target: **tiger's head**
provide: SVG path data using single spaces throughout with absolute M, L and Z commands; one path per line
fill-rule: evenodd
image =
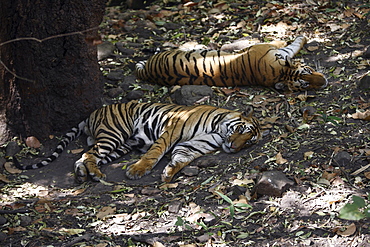
M 295 63 L 289 65 L 289 70 L 286 74 L 283 82 L 279 82 L 275 84 L 275 88 L 279 90 L 301 91 L 322 89 L 326 87 L 328 83 L 327 80 L 323 74 L 315 71 L 314 69 L 307 65 L 302 63 Z
M 248 113 L 240 113 L 227 121 L 226 122 L 227 129 L 226 134 L 223 139 L 222 148 L 226 153 L 234 153 L 239 151 L 242 149 L 250 146 L 257 143 L 261 138 L 261 132 L 258 120 L 252 116 L 253 110 Z

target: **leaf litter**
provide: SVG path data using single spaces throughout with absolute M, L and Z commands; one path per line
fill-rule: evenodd
M 221 153 L 200 158 L 192 164 L 200 168 L 199 175 L 190 177 L 182 173 L 170 184 L 160 183 L 160 168 L 139 181 L 128 181 L 122 176 L 112 176 L 123 172 L 120 165 L 103 168 L 109 177 L 106 182 L 77 185 L 67 172 L 53 171 L 50 167 L 60 165 L 69 171 L 82 146 L 73 147 L 69 155 L 64 154 L 45 170 L 31 171 L 20 174 L 6 166 L 2 176 L 1 199 L 2 221 L 0 239 L 4 245 L 95 246 L 341 246 L 354 246 L 369 242 L 369 225 L 366 220 L 350 221 L 338 217 L 342 208 L 351 202 L 352 195 L 358 195 L 368 203 L 369 177 L 369 89 L 359 89 L 356 84 L 369 70 L 369 55 L 364 55 L 369 43 L 369 5 L 365 2 L 292 1 L 261 3 L 250 1 L 191 1 L 183 5 L 159 2 L 145 10 L 126 10 L 120 7 L 109 7 L 101 31 L 105 40 L 123 43 L 124 47 L 135 51 L 135 55 L 128 56 L 117 52 L 116 56 L 100 61 L 102 71 L 105 75 L 112 70 L 120 70 L 127 74 L 131 73 L 135 62 L 149 57 L 144 51 L 167 42 L 176 46 L 191 41 L 218 48 L 237 39 L 257 36 L 261 41 L 282 40 L 290 41 L 299 34 L 307 35 L 311 43 L 297 57 L 326 74 L 330 84 L 328 88 L 316 92 L 300 93 L 280 93 L 262 87 L 214 88 L 215 97 L 201 102 L 241 110 L 252 104 L 266 134 L 262 141 L 254 147 L 232 155 Z M 280 170 L 297 183 L 280 197 L 250 195 L 259 173 L 267 170 Z M 151 90 L 144 90 L 144 97 L 152 101 L 170 102 L 166 94 L 160 94 L 159 86 Z M 131 89 L 127 89 L 124 93 L 108 102 L 119 102 Z M 117 87 L 119 82 L 109 81 L 106 90 Z M 144 88 L 144 83 L 134 85 L 135 91 Z M 68 186 L 59 186 L 63 180 L 70 182 Z M 27 157 L 33 157 L 38 154 L 31 151 Z

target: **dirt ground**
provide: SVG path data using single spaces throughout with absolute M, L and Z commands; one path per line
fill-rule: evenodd
M 343 206 L 352 202 L 353 194 L 364 198 L 368 207 L 370 172 L 366 167 L 370 162 L 370 122 L 357 118 L 356 112 L 364 112 L 370 109 L 369 52 L 370 39 L 369 6 L 365 1 L 337 2 L 289 1 L 269 3 L 258 1 L 193 2 L 186 6 L 177 4 L 157 5 L 146 10 L 129 10 L 119 7 L 109 7 L 101 30 L 104 40 L 121 47 L 100 61 L 102 72 L 105 76 L 106 94 L 105 103 L 124 102 L 132 98 L 155 102 L 170 102 L 170 89 L 137 81 L 128 86 L 135 62 L 147 58 L 153 47 L 173 46 L 189 41 L 195 41 L 216 48 L 245 36 L 267 42 L 276 39 L 291 41 L 298 35 L 305 35 L 310 41 L 298 58 L 324 73 L 328 77 L 329 87 L 313 92 L 281 92 L 263 87 L 213 88 L 214 96 L 203 103 L 242 111 L 247 105 L 252 105 L 264 131 L 264 139 L 254 146 L 235 154 L 218 153 L 199 158 L 167 184 L 160 182 L 160 175 L 169 157 L 164 157 L 151 174 L 137 180 L 127 180 L 124 170 L 126 163 L 139 157 L 140 153 L 135 152 L 101 168 L 107 176 L 106 181 L 77 184 L 73 175 L 73 163 L 80 157 L 79 148 L 86 148 L 84 137 L 68 146 L 68 151 L 47 167 L 20 173 L 2 168 L 0 211 L 0 241 L 2 246 L 236 246 L 370 246 L 370 231 L 369 218 L 358 220 L 345 220 L 338 217 Z M 252 189 L 263 171 L 282 171 L 294 184 L 279 197 L 255 194 Z M 50 154 L 57 142 L 57 137 L 43 142 L 41 150 L 24 149 L 22 163 L 29 164 L 39 160 L 45 154 Z M 34 151 L 41 151 L 36 155 L 29 155 Z

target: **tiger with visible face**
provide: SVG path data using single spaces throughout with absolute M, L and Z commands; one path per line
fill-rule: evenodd
M 198 85 L 221 86 L 244 86 L 257 85 L 271 87 L 282 90 L 299 91 L 324 88 L 328 84 L 324 75 L 316 71 L 310 67 L 302 63 L 294 62 L 293 58 L 302 48 L 306 42 L 306 38 L 301 36 L 296 38 L 296 40 L 286 47 L 286 42 L 276 41 L 269 43 L 257 44 L 244 49 L 238 52 L 230 53 L 216 50 L 198 49 L 179 49 L 161 52 L 150 57 L 148 61 L 142 61 L 136 64 L 136 75 L 138 79 L 167 86 L 172 85 Z
M 149 173 L 167 151 L 173 150 L 171 160 L 165 168 L 162 175 L 162 181 L 170 182 L 176 173 L 195 159 L 205 154 L 221 149 L 228 153 L 237 152 L 244 148 L 257 142 L 261 137 L 258 121 L 253 117 L 251 112 L 247 114 L 235 111 L 205 105 L 193 106 L 183 106 L 172 104 L 150 103 L 140 103 L 133 101 L 128 103 L 110 105 L 96 110 L 85 120 L 66 134 L 57 147 L 52 155 L 43 161 L 33 165 L 21 166 L 15 159 L 15 165 L 22 170 L 39 168 L 47 165 L 58 157 L 68 144 L 83 133 L 88 134 L 88 143 L 93 146 L 74 164 L 75 175 L 79 182 L 86 181 L 90 177 L 97 181 L 105 177 L 98 167 L 103 164 L 110 162 L 122 156 L 135 148 L 145 152 L 139 160 L 127 168 L 126 175 L 131 179 L 137 179 Z

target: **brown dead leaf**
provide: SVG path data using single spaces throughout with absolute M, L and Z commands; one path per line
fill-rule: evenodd
M 71 153 L 74 154 L 78 154 L 84 151 L 84 149 L 82 148 L 78 149 L 75 149 L 71 150 Z
M 274 117 L 266 117 L 264 118 L 264 122 L 275 123 L 277 119 L 278 119 L 280 118 L 276 116 Z
M 366 110 L 365 112 L 357 112 L 351 115 L 351 117 L 355 119 L 359 119 L 367 121 L 370 121 L 370 110 Z
M 10 181 L 4 174 L 0 174 L 0 181 L 4 182 L 5 183 L 9 183 Z
M 306 160 L 311 159 L 314 153 L 315 152 L 309 151 L 307 152 L 305 152 L 304 155 L 304 160 Z
M 164 184 L 159 187 L 160 189 L 164 189 L 177 188 L 178 184 L 179 183 L 168 183 Z
M 294 133 L 296 131 L 295 128 L 289 125 L 285 125 L 285 127 L 290 133 Z
M 288 160 L 284 159 L 281 154 L 280 151 L 276 156 L 276 163 L 280 165 L 288 162 Z
M 96 216 L 98 219 L 102 219 L 107 216 L 115 213 L 116 209 L 116 207 L 113 208 L 109 206 L 106 206 L 104 207 L 98 212 Z
M 321 177 L 321 178 L 325 179 L 329 181 L 336 177 L 337 176 L 339 175 L 336 173 L 335 173 L 324 171 Z
M 352 8 L 344 10 L 343 14 L 347 17 L 350 17 L 353 13 L 354 15 L 355 10 Z
M 18 174 L 22 173 L 22 170 L 19 169 L 15 167 L 14 166 L 12 162 L 6 162 L 4 165 L 5 170 L 12 174 Z
M 370 179 L 370 172 L 365 172 L 364 174 L 367 179 Z
M 348 226 L 343 228 L 344 229 L 339 229 L 335 232 L 339 235 L 342 236 L 349 236 L 353 235 L 356 231 L 356 225 L 353 223 Z
M 363 19 L 364 16 L 361 14 L 357 12 L 353 13 L 353 14 L 360 19 Z
M 222 88 L 221 91 L 227 96 L 228 96 L 235 93 L 239 92 L 241 90 L 238 88 L 234 89 Z
M 26 141 L 25 141 L 27 146 L 33 148 L 40 148 L 41 144 L 39 140 L 35 137 L 33 136 L 29 136 L 31 137 L 27 137 Z

